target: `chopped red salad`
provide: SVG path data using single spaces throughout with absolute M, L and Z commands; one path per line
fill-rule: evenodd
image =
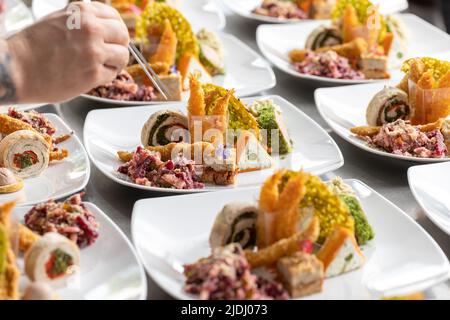
M 83 194 L 80 193 L 72 196 L 63 202 L 56 202 L 53 200 L 34 206 L 25 216 L 25 225 L 30 229 L 41 235 L 50 232 L 56 232 L 75 242 L 81 247 L 93 244 L 99 236 L 99 226 L 95 218 L 94 214 L 87 209 L 81 198 Z
M 422 132 L 418 126 L 413 126 L 407 121 L 399 119 L 397 121 L 383 125 L 378 134 L 372 137 L 367 137 L 369 144 L 382 149 L 390 153 L 407 156 L 411 156 L 423 158 L 440 158 L 445 157 L 448 153 L 444 138 L 440 130 L 436 129 L 428 132 Z
M 195 263 L 185 265 L 184 275 L 186 276 L 185 291 L 192 294 L 198 295 L 201 300 L 251 300 L 288 299 L 289 295 L 280 283 L 260 277 L 251 273 L 251 268 L 242 249 L 239 244 L 234 243 L 223 247 L 215 248 L 210 257 L 201 259 Z
M 88 94 L 99 97 L 117 100 L 128 101 L 153 101 L 156 97 L 153 87 L 138 84 L 129 73 L 124 70 L 122 70 L 112 82 L 102 85 L 91 90 Z
M 364 74 L 360 71 L 353 69 L 348 59 L 339 55 L 335 52 L 331 50 L 327 50 L 329 51 L 316 53 L 312 51 L 308 51 L 304 60 L 303 61 L 294 63 L 294 66 L 299 73 L 317 76 L 338 79 L 359 80 L 365 78 Z
M 204 188 L 204 184 L 200 182 L 200 178 L 195 171 L 195 162 L 180 155 L 174 159 L 169 160 L 165 162 L 161 161 L 159 153 L 149 151 L 139 145 L 134 153 L 131 160 L 118 168 L 118 172 L 125 174 L 134 182 L 140 185 L 165 188 L 180 189 L 199 189 Z

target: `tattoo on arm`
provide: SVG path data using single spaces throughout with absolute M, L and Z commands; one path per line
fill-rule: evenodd
M 0 105 L 7 103 L 12 103 L 16 102 L 17 98 L 16 93 L 16 87 L 12 78 L 11 71 L 11 57 L 8 51 L 4 52 L 0 52 Z

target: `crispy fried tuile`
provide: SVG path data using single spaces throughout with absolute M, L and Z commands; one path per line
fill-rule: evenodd
M 433 72 L 430 70 L 429 70 L 422 75 L 417 83 L 417 86 L 425 90 L 434 88 L 435 84 L 435 81 L 433 76 Z
M 409 74 L 409 80 L 410 78 L 413 82 L 417 83 L 422 76 L 425 71 L 426 66 L 425 65 L 423 61 L 419 58 L 415 58 L 417 59 L 412 59 Z
M 299 250 L 299 243 L 302 241 L 307 240 L 315 242 L 319 236 L 320 228 L 319 222 L 317 218 L 313 218 L 309 226 L 302 232 L 297 233 L 291 237 L 280 240 L 270 246 L 254 252 L 246 249 L 245 254 L 248 261 L 253 268 L 264 266 L 269 266 L 275 263 L 281 258 L 292 254 Z
M 297 231 L 297 227 L 300 214 L 299 213 L 299 204 L 303 198 L 306 192 L 306 183 L 309 178 L 309 173 L 301 172 L 290 178 L 279 197 L 275 225 L 275 241 L 293 236 Z
M 438 88 L 450 88 L 450 71 L 447 71 L 443 77 L 439 80 L 438 84 Z
M 166 64 L 170 66 L 175 64 L 177 44 L 177 38 L 176 34 L 173 30 L 169 19 L 164 20 L 164 30 L 161 36 L 158 46 L 154 55 L 150 59 L 150 63 L 157 63 L 157 62 Z
M 258 235 L 257 239 L 258 247 L 263 248 L 273 243 L 275 238 L 274 224 L 276 217 L 276 210 L 279 198 L 279 190 L 278 186 L 286 170 L 282 169 L 276 172 L 268 179 L 264 183 L 261 189 L 259 199 L 259 213 L 257 217 L 257 225 Z
M 409 95 L 409 74 L 406 74 L 402 79 L 400 83 L 397 86 L 397 88 L 402 90 Z
M 62 149 L 55 151 L 51 151 L 50 154 L 50 161 L 60 161 L 64 159 L 69 156 L 69 153 L 67 149 Z
M 359 136 L 368 136 L 370 137 L 375 135 L 378 134 L 381 128 L 382 127 L 376 126 L 361 126 L 357 127 L 354 127 L 350 129 L 351 132 Z
M 41 236 L 37 234 L 24 225 L 23 224 L 19 224 L 19 250 L 23 253 L 25 253 L 40 237 Z

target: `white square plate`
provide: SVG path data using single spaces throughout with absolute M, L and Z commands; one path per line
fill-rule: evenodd
M 332 23 L 327 20 L 321 20 L 317 21 L 308 21 L 302 24 L 280 25 L 261 25 L 257 27 L 256 38 L 258 46 L 265 57 L 272 63 L 282 71 L 295 77 L 305 79 L 337 84 L 349 84 L 375 82 L 381 80 L 358 80 L 336 79 L 303 74 L 299 73 L 289 60 L 288 53 L 293 49 L 304 48 L 308 36 L 314 29 L 321 25 L 329 25 Z M 399 17 L 404 22 L 408 35 L 408 57 L 414 57 L 423 56 L 445 52 L 450 50 L 450 35 L 412 14 L 400 14 Z M 401 73 L 399 69 L 390 69 L 391 79 L 400 79 Z
M 445 163 L 424 165 L 410 167 L 408 171 L 408 179 L 411 190 L 415 198 L 429 218 L 440 228 L 450 236 L 450 200 L 449 196 L 450 184 L 450 162 Z
M 40 176 L 24 179 L 24 188 L 18 192 L 6 194 L 0 194 L 0 203 L 12 200 L 17 200 L 19 205 L 30 205 L 46 201 L 50 199 L 57 199 L 66 197 L 82 189 L 87 185 L 90 174 L 90 165 L 88 157 L 84 148 L 81 142 L 74 133 L 71 138 L 57 145 L 60 148 L 66 148 L 69 152 L 69 156 L 61 161 L 51 162 L 49 166 Z M 72 131 L 64 121 L 60 117 L 55 114 L 44 114 L 48 119 L 57 129 L 56 135 L 65 134 L 70 134 Z
M 346 180 L 356 191 L 369 220 L 375 231 L 375 239 L 362 248 L 366 259 L 365 265 L 359 270 L 325 280 L 323 292 L 307 297 L 311 299 L 366 299 L 377 298 L 381 295 L 389 296 L 420 291 L 443 281 L 449 277 L 450 265 L 445 255 L 433 239 L 411 218 L 393 204 L 376 192 L 357 180 Z M 196 298 L 183 292 L 184 278 L 180 272 L 182 265 L 210 255 L 208 239 L 216 215 L 224 205 L 232 201 L 255 202 L 259 195 L 259 187 L 241 191 L 235 190 L 221 192 L 219 197 L 211 193 L 139 200 L 134 206 L 131 225 L 133 242 L 147 272 L 168 294 L 180 299 L 189 299 Z
M 85 202 L 88 209 L 94 214 L 99 225 L 99 236 L 95 243 L 87 247 L 80 249 L 81 257 L 81 271 L 79 281 L 73 288 L 67 288 L 57 291 L 58 295 L 63 299 L 103 300 L 146 299 L 147 291 L 147 284 L 145 274 L 134 248 L 128 239 L 120 229 L 105 213 L 92 203 Z M 20 207 L 14 209 L 13 217 L 22 222 L 25 215 L 32 207 Z M 22 273 L 21 282 L 21 287 L 25 286 L 29 279 Z M 18 262 L 19 267 L 23 272 L 23 259 L 19 257 Z
M 222 0 L 223 3 L 231 10 L 235 13 L 243 17 L 253 20 L 262 22 L 277 23 L 301 23 L 310 20 L 305 20 L 283 19 L 274 17 L 270 17 L 252 13 L 253 9 L 259 7 L 264 0 Z M 407 9 L 408 8 L 408 4 L 407 0 L 372 0 L 372 4 L 380 4 L 380 11 L 384 14 L 389 14 Z
M 212 83 L 222 86 L 228 89 L 234 88 L 237 96 L 248 96 L 271 88 L 275 86 L 276 82 L 275 76 L 272 69 L 267 61 L 263 59 L 260 55 L 240 40 L 232 35 L 224 33 L 217 33 L 224 45 L 225 62 L 226 74 L 212 77 Z M 96 97 L 86 94 L 81 95 L 88 99 L 105 103 L 120 105 L 144 105 L 173 103 L 173 101 L 164 102 L 160 101 L 149 102 L 147 101 L 142 102 L 136 101 L 123 101 Z M 189 94 L 184 94 L 184 99 L 186 102 Z
M 267 96 L 242 99 L 244 103 L 250 103 L 255 100 L 270 98 L 281 107 L 284 120 L 293 142 L 293 152 L 286 156 L 280 157 L 274 157 L 275 166 L 270 169 L 238 174 L 236 186 L 224 187 L 207 185 L 205 189 L 181 190 L 141 186 L 124 179 L 124 175 L 117 173 L 117 168 L 121 163 L 117 157 L 117 150 L 124 150 L 133 151 L 140 143 L 140 133 L 143 125 L 152 113 L 164 109 L 177 109 L 186 114 L 186 103 L 179 103 L 168 105 L 152 106 L 136 108 L 122 108 L 93 110 L 88 115 L 85 121 L 84 132 L 84 140 L 87 152 L 96 167 L 109 178 L 123 185 L 146 190 L 181 193 L 194 192 L 215 191 L 233 188 L 242 188 L 260 185 L 273 171 L 277 165 L 296 170 L 303 169 L 319 175 L 337 169 L 343 165 L 343 158 L 340 150 L 328 134 L 319 125 L 289 102 L 278 96 Z
M 450 157 L 440 158 L 423 158 L 393 154 L 377 149 L 371 147 L 363 140 L 359 138 L 350 131 L 351 128 L 357 126 L 366 126 L 366 109 L 373 96 L 389 83 L 385 82 L 381 83 L 363 84 L 351 86 L 345 86 L 330 88 L 320 88 L 315 91 L 315 102 L 319 112 L 324 119 L 328 124 L 340 137 L 354 145 L 366 151 L 386 157 L 418 162 L 438 162 L 449 161 Z M 390 85 L 395 86 L 398 82 L 391 81 Z

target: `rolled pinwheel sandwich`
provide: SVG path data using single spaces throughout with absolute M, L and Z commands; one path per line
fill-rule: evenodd
M 244 203 L 234 202 L 224 206 L 222 210 L 217 216 L 210 234 L 209 240 L 211 248 L 221 247 L 231 243 L 239 243 L 244 249 L 249 248 L 253 248 L 256 244 L 256 221 L 258 213 L 258 210 L 256 206 Z
M 30 280 L 33 281 L 46 283 L 55 289 L 63 287 L 67 285 L 69 278 L 75 274 L 80 265 L 80 254 L 78 246 L 67 238 L 55 232 L 49 232 L 42 237 L 25 253 L 25 271 Z
M 50 151 L 50 146 L 41 135 L 33 131 L 27 130 L 19 130 L 8 135 L 0 141 L 0 165 L 13 171 L 13 173 L 22 178 L 26 178 L 40 175 L 49 165 Z
M 413 112 L 408 103 L 408 95 L 400 89 L 393 87 L 385 87 L 372 98 L 366 111 L 366 119 L 369 126 L 380 126 L 384 124 L 393 122 L 399 119 L 405 120 L 409 120 Z
M 338 29 L 335 27 L 320 26 L 314 30 L 308 37 L 306 43 L 305 48 L 313 51 L 320 48 L 326 47 L 330 47 L 336 45 L 342 44 L 342 38 Z
M 188 121 L 186 116 L 179 111 L 175 110 L 162 110 L 155 113 L 153 113 L 144 125 L 141 131 L 141 143 L 145 146 L 155 146 L 166 145 L 172 142 L 187 142 L 188 138 Z

